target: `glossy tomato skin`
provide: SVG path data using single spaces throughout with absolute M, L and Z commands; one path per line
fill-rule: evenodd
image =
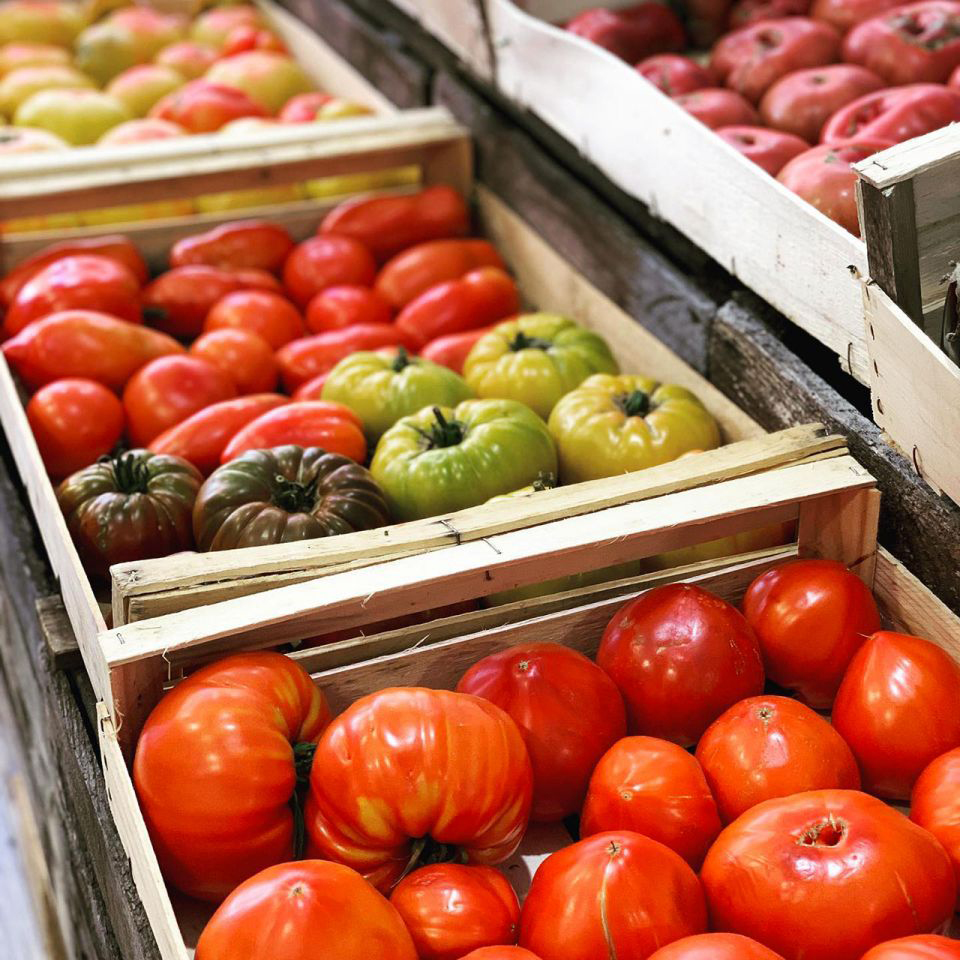
M 753 940 L 736 934 L 720 933 L 709 933 L 682 939 L 660 949 L 651 956 L 650 960 L 784 960 L 779 955 Z
M 708 849 L 722 828 L 717 806 L 701 767 L 694 757 L 676 744 L 650 737 L 632 736 L 618 741 L 601 759 L 593 771 L 580 823 L 581 836 L 585 837 L 611 830 L 628 830 L 639 833 L 668 847 L 698 870 Z
M 907 937 L 892 940 L 874 947 L 863 956 L 860 960 L 960 960 L 960 941 L 943 936 L 930 934 Z
M 261 336 L 248 330 L 236 329 L 223 329 L 202 334 L 190 347 L 189 354 L 206 361 L 219 369 L 233 381 L 239 394 L 266 393 L 274 390 L 277 386 L 278 369 L 271 346 Z
M 816 709 L 830 709 L 851 658 L 870 635 L 880 629 L 880 615 L 870 590 L 861 579 L 836 562 L 822 559 L 802 559 L 780 565 L 756 578 L 746 591 L 743 602 L 743 611 L 759 640 L 767 676 L 777 684 L 796 693 L 805 703 Z
M 810 15 L 816 19 L 829 23 L 841 32 L 845 33 L 861 22 L 872 18 L 888 10 L 902 5 L 901 0 L 814 0 Z
M 703 894 L 695 873 L 677 854 L 653 840 L 628 831 L 610 831 L 592 836 L 551 855 L 537 870 L 522 911 L 519 944 L 545 960 L 605 960 L 612 956 L 646 958 L 664 943 L 706 931 L 707 917 Z
M 860 789 L 860 776 L 856 761 L 849 747 L 824 718 L 797 701 L 785 697 L 761 696 L 744 700 L 730 708 L 709 727 L 698 744 L 696 753 L 725 823 L 729 823 L 747 810 L 766 800 L 817 789 Z
M 334 99 L 330 94 L 315 91 L 297 95 L 289 100 L 283 107 L 278 116 L 279 120 L 283 123 L 306 123 L 315 121 L 320 110 Z
M 911 796 L 911 820 L 930 832 L 941 842 L 951 859 L 960 889 L 960 748 L 950 751 L 933 760 L 923 771 L 914 786 Z M 956 948 L 960 957 L 960 943 Z
M 719 136 L 770 175 L 775 177 L 785 164 L 811 147 L 807 142 L 794 135 L 761 127 L 744 126 L 722 127 L 716 131 Z
M 224 329 L 242 329 L 258 334 L 276 351 L 293 340 L 304 336 L 305 330 L 302 316 L 289 300 L 278 293 L 265 290 L 239 290 L 225 295 L 210 308 L 202 327 L 204 333 Z
M 206 232 L 182 239 L 171 248 L 169 261 L 171 267 L 193 264 L 204 264 L 225 269 L 260 269 L 276 273 L 281 269 L 294 244 L 289 232 L 281 225 L 265 220 L 246 220 L 221 225 Z
M 761 121 L 754 106 L 736 91 L 719 88 L 704 88 L 689 94 L 680 95 L 673 98 L 681 107 L 711 129 L 737 125 L 757 125 Z
M 709 71 L 690 58 L 682 55 L 666 53 L 654 55 L 643 60 L 636 65 L 637 72 L 667 95 L 673 97 L 689 93 L 713 86 L 716 80 Z
M 360 242 L 350 237 L 333 234 L 325 234 L 309 238 L 296 246 L 287 259 L 283 269 L 283 281 L 286 291 L 297 304 L 304 308 L 316 294 L 329 287 L 347 284 L 363 286 L 372 286 L 376 273 L 376 264 L 370 251 Z
M 359 324 L 390 324 L 393 318 L 393 309 L 383 296 L 374 289 L 356 285 L 341 285 L 328 288 L 319 292 L 310 300 L 305 313 L 306 326 L 312 333 L 321 333 L 342 329 Z
M 601 7 L 585 10 L 567 23 L 567 30 L 602 47 L 627 63 L 636 63 L 654 54 L 680 51 L 687 45 L 683 25 L 670 8 L 653 2 L 643 2 L 620 10 L 609 10 Z
M 790 960 L 859 960 L 867 949 L 890 938 L 938 930 L 951 918 L 957 890 L 949 860 L 938 841 L 880 800 L 858 791 L 820 790 L 767 801 L 746 812 L 723 831 L 707 855 L 701 875 L 714 929 L 749 936 Z
M 26 415 L 45 466 L 50 476 L 58 480 L 92 463 L 113 449 L 119 441 L 124 429 L 124 413 L 122 405 L 114 393 L 95 381 L 79 378 L 66 378 L 47 385 L 35 393 L 27 404 Z
M 826 123 L 821 134 L 821 141 L 826 144 L 842 143 L 853 138 L 873 138 L 899 143 L 938 129 L 960 119 L 960 91 L 937 84 L 924 83 L 879 91 L 863 96 L 837 111 Z
M 556 821 L 581 810 L 591 773 L 604 752 L 626 733 L 626 716 L 622 698 L 613 681 L 591 660 L 570 648 L 548 642 L 517 647 L 485 657 L 467 671 L 456 686 L 458 691 L 482 697 L 502 708 L 517 724 L 530 753 L 534 779 L 534 790 L 531 820 Z
M 512 946 L 498 946 L 494 947 L 485 947 L 470 952 L 461 960 L 541 960 L 536 955 L 520 947 Z
M 730 12 L 729 21 L 729 26 L 732 31 L 752 23 L 767 20 L 771 20 L 794 16 L 806 16 L 809 12 L 810 0 L 737 0 Z
M 517 896 L 505 876 L 493 867 L 452 864 L 437 864 L 420 868 L 402 879 L 392 891 L 390 901 L 398 911 L 411 935 L 420 960 L 460 960 L 469 951 L 486 946 L 514 945 L 518 934 L 520 907 Z
M 851 661 L 837 695 L 832 716 L 834 727 L 851 747 L 860 767 L 865 789 L 881 797 L 904 800 L 908 798 L 914 783 L 928 763 L 947 751 L 960 746 L 960 711 L 955 710 L 960 698 L 960 666 L 942 649 L 922 638 L 882 630 L 870 637 Z
M 444 335 L 431 341 L 421 348 L 420 355 L 433 362 L 447 367 L 455 372 L 462 374 L 466 359 L 473 347 L 480 339 L 495 327 L 490 326 L 460 333 Z
M 741 614 L 724 601 L 695 586 L 676 584 L 652 589 L 618 611 L 605 630 L 596 661 L 611 676 L 625 698 L 630 729 L 635 732 L 670 740 L 684 746 L 695 744 L 705 730 L 724 710 L 743 698 L 763 692 L 764 674 L 757 638 Z
M 525 745 L 513 721 L 499 707 L 479 698 L 443 690 L 391 687 L 358 700 L 334 721 L 318 746 L 313 765 L 306 814 L 311 853 L 354 866 L 378 888 L 387 889 L 399 877 L 411 858 L 411 840 L 428 837 L 436 843 L 456 846 L 474 864 L 493 865 L 506 859 L 516 851 L 528 823 L 532 791 L 532 773 Z M 365 815 L 371 803 L 380 811 L 375 824 Z
M 266 111 L 255 101 L 240 90 L 199 79 L 190 82 L 161 99 L 150 110 L 148 116 L 176 123 L 191 133 L 209 133 L 217 131 L 231 121 L 247 117 L 267 117 Z
M 167 693 L 150 714 L 139 737 L 133 765 L 134 786 L 165 877 L 176 889 L 204 900 L 220 901 L 239 884 L 264 868 L 294 858 L 294 815 L 289 803 L 297 783 L 293 747 L 298 743 L 315 743 L 330 720 L 330 710 L 321 692 L 294 661 L 275 653 L 246 653 L 231 656 L 196 671 Z

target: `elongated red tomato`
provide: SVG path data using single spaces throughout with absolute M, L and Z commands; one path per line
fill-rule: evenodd
M 960 747 L 943 754 L 928 765 L 915 783 L 911 797 L 911 819 L 934 835 L 943 845 L 952 861 L 960 890 Z
M 306 813 L 311 853 L 354 866 L 379 889 L 388 889 L 408 865 L 442 845 L 454 848 L 471 863 L 492 865 L 507 859 L 517 849 L 528 822 L 532 791 L 532 774 L 528 754 L 516 725 L 499 707 L 479 698 L 443 690 L 392 688 L 361 698 L 335 720 L 317 747 Z
M 930 934 L 901 938 L 878 945 L 867 952 L 860 960 L 960 960 L 960 941 L 943 936 Z
M 784 960 L 779 955 L 753 940 L 736 934 L 718 933 L 709 933 L 682 939 L 662 948 L 652 955 L 651 960 Z
M 307 306 L 305 317 L 308 329 L 315 333 L 337 330 L 360 324 L 390 324 L 394 316 L 391 306 L 376 290 L 356 285 L 342 285 L 326 288 L 314 296 Z
M 502 708 L 517 724 L 530 753 L 534 779 L 532 820 L 555 821 L 581 810 L 592 770 L 606 750 L 626 733 L 626 717 L 622 699 L 613 681 L 592 660 L 561 644 L 540 643 L 515 648 L 488 656 L 471 667 L 456 686 L 458 691 L 482 697 Z
M 294 245 L 290 233 L 282 226 L 270 221 L 253 219 L 225 224 L 199 234 L 179 240 L 170 251 L 170 267 L 192 264 L 203 264 L 226 269 L 260 269 L 278 273 Z
M 520 944 L 545 960 L 609 960 L 612 956 L 644 960 L 666 943 L 706 931 L 707 917 L 703 894 L 696 875 L 681 857 L 666 847 L 646 837 L 625 830 L 598 834 L 554 853 L 538 868 L 521 913 Z
M 692 755 L 674 743 L 656 738 L 635 736 L 621 739 L 603 756 L 593 771 L 580 823 L 581 837 L 612 830 L 628 830 L 642 834 L 668 847 L 682 857 L 695 869 L 699 868 L 708 849 L 722 828 L 717 806 L 700 765 Z
M 420 355 L 436 363 L 447 367 L 462 375 L 466 359 L 475 344 L 494 327 L 488 326 L 460 333 L 448 334 L 432 340 L 420 350 Z
M 217 901 L 259 870 L 294 857 L 295 816 L 290 804 L 298 781 L 298 765 L 308 766 L 311 748 L 329 722 L 331 713 L 323 696 L 305 671 L 289 658 L 273 653 L 248 653 L 232 656 L 196 671 L 167 694 L 152 711 L 139 737 L 133 767 L 134 781 L 141 806 L 164 875 L 175 888 L 200 899 Z
M 312 960 L 317 957 L 317 945 L 323 943 L 323 958 L 333 960 L 417 960 L 417 954 L 398 912 L 355 872 L 335 863 L 311 860 L 273 866 L 253 876 L 234 891 L 217 910 L 205 928 L 197 945 L 196 960 Z

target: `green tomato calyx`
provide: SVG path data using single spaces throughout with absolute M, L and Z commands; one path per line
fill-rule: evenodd
M 410 873 L 423 866 L 446 863 L 467 864 L 467 858 L 465 852 L 457 846 L 438 842 L 429 835 L 414 839 L 411 845 L 411 855 L 402 873 L 396 882 L 397 884 Z
M 281 474 L 276 474 L 275 479 L 276 486 L 272 500 L 274 505 L 292 514 L 310 512 L 316 503 L 317 485 L 317 477 L 309 484 L 288 480 Z
M 556 475 L 551 472 L 540 472 L 537 478 L 532 485 L 532 489 L 536 492 L 541 492 L 556 488 L 558 484 Z
M 312 742 L 298 742 L 293 747 L 293 756 L 296 775 L 296 784 L 289 802 L 293 814 L 294 824 L 294 859 L 299 860 L 304 857 L 306 850 L 307 834 L 304 813 L 304 804 L 305 794 L 309 787 L 310 775 L 317 744 Z
M 456 420 L 446 420 L 440 408 L 435 406 L 432 411 L 435 421 L 428 430 L 417 427 L 413 427 L 423 437 L 427 440 L 429 448 L 445 448 L 459 445 L 464 440 L 466 433 L 464 425 Z
M 652 407 L 650 395 L 642 390 L 635 390 L 630 393 L 618 396 L 615 400 L 616 404 L 620 407 L 627 416 L 646 416 L 650 411 Z
M 142 493 L 147 493 L 150 476 L 148 467 L 143 458 L 134 451 L 129 451 L 101 458 L 101 462 L 110 463 L 118 491 L 125 494 Z
M 412 361 L 407 351 L 402 345 L 397 348 L 396 356 L 391 365 L 393 371 L 400 374 L 407 366 L 411 365 Z
M 518 331 L 515 337 L 509 344 L 509 350 L 517 352 L 527 349 L 538 349 L 546 351 L 553 347 L 553 343 L 549 340 L 542 338 L 529 336 L 522 331 Z

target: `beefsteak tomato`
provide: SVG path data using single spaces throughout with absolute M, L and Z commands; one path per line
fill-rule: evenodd
M 717 134 L 746 157 L 772 176 L 776 176 L 786 163 L 810 148 L 810 144 L 795 135 L 762 127 L 744 126 L 733 126 L 718 129 Z
M 659 950 L 651 956 L 649 960 L 784 960 L 779 955 L 753 940 L 736 934 L 717 933 L 699 935 L 679 940 Z
M 901 938 L 878 945 L 867 952 L 860 960 L 960 960 L 960 941 L 939 935 L 929 934 Z
M 814 18 L 829 23 L 844 34 L 858 24 L 895 7 L 902 6 L 902 0 L 814 0 L 810 14 Z
M 930 832 L 941 842 L 951 859 L 958 882 L 958 892 L 960 892 L 960 747 L 950 751 L 933 760 L 923 771 L 914 786 L 911 796 L 911 820 Z M 956 944 L 959 952 L 960 944 Z
M 760 118 L 755 107 L 740 94 L 732 90 L 717 88 L 704 88 L 694 92 L 673 97 L 676 103 L 702 123 L 712 129 L 740 125 L 756 125 L 760 123 Z
M 683 55 L 666 53 L 648 57 L 636 65 L 637 72 L 667 95 L 673 97 L 689 93 L 713 86 L 716 81 L 711 73 L 692 59 Z
M 960 91 L 937 84 L 921 83 L 867 94 L 837 111 L 826 123 L 821 134 L 823 144 L 842 144 L 854 138 L 875 139 L 899 143 L 941 128 L 960 119 Z
M 622 60 L 634 64 L 654 54 L 679 51 L 685 47 L 686 39 L 683 25 L 677 16 L 668 6 L 655 2 L 643 2 L 620 9 L 591 8 L 581 12 L 566 24 L 567 30 L 602 47 Z

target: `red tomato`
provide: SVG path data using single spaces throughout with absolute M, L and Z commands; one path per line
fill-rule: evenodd
M 742 95 L 731 90 L 716 88 L 705 88 L 692 93 L 674 97 L 675 102 L 701 122 L 712 129 L 716 129 L 727 126 L 746 125 L 757 125 L 760 121 L 757 111 Z
M 285 297 L 273 292 L 262 290 L 240 290 L 225 295 L 212 306 L 203 324 L 203 332 L 225 329 L 241 329 L 255 333 L 266 340 L 275 351 L 293 340 L 303 337 L 305 331 L 302 317 L 299 312 Z
M 293 399 L 298 400 L 321 400 L 324 385 L 329 377 L 331 371 L 327 371 L 307 381 L 297 388 L 293 394 Z
M 57 312 L 74 309 L 98 311 L 134 323 L 141 323 L 140 290 L 138 280 L 126 266 L 113 259 L 97 255 L 72 255 L 55 261 L 40 270 L 22 286 L 10 304 L 4 322 L 4 331 L 7 336 L 14 336 L 31 323 Z
M 810 16 L 828 23 L 844 33 L 859 23 L 872 18 L 885 11 L 902 5 L 902 0 L 814 0 Z
M 412 938 L 420 960 L 459 960 L 469 951 L 486 946 L 514 944 L 517 938 L 520 915 L 518 898 L 504 875 L 492 867 L 444 863 L 422 867 L 403 878 L 391 892 L 390 901 L 400 914 Z
M 461 375 L 467 357 L 478 340 L 491 330 L 494 326 L 489 326 L 465 332 L 445 335 L 431 341 L 420 350 L 420 356 L 447 367 Z
M 296 755 L 310 755 L 304 744 L 314 744 L 331 719 L 328 704 L 307 673 L 288 657 L 273 653 L 244 653 L 225 658 L 190 675 L 163 697 L 148 718 L 139 737 L 133 767 L 134 782 L 144 817 L 166 880 L 184 893 L 205 900 L 219 901 L 240 883 L 266 867 L 294 857 L 295 816 L 290 804 L 297 784 Z
M 314 122 L 320 110 L 334 99 L 330 94 L 315 91 L 297 95 L 289 100 L 283 107 L 278 116 L 281 123 L 301 123 Z
M 716 804 L 699 763 L 691 754 L 674 743 L 649 737 L 634 736 L 621 739 L 603 756 L 593 771 L 580 823 L 581 837 L 612 830 L 627 830 L 639 833 L 668 847 L 686 860 L 695 870 L 699 868 L 708 849 L 722 828 Z
M 669 7 L 655 2 L 643 2 L 633 6 L 612 10 L 600 7 L 584 10 L 567 23 L 567 30 L 602 47 L 621 59 L 634 64 L 654 54 L 682 50 L 686 45 L 685 31 L 681 22 Z
M 44 386 L 32 396 L 26 408 L 26 415 L 45 466 L 52 478 L 59 480 L 93 463 L 116 446 L 124 430 L 124 413 L 122 405 L 114 393 L 95 381 L 78 378 L 64 378 Z
M 475 950 L 466 955 L 462 960 L 541 960 L 536 955 L 522 948 L 513 946 L 497 946 L 495 947 L 486 947 Z
M 292 299 L 303 308 L 317 293 L 332 286 L 347 285 L 372 286 L 376 273 L 376 264 L 370 251 L 361 243 L 350 237 L 333 234 L 325 234 L 309 238 L 298 245 L 288 257 L 284 266 L 283 275 L 284 286 Z
M 173 246 L 169 259 L 171 267 L 193 264 L 203 264 L 224 269 L 259 269 L 275 273 L 280 271 L 294 244 L 289 232 L 281 225 L 265 220 L 246 220 L 224 224 L 206 232 L 182 239 Z
M 860 789 L 860 775 L 853 753 L 833 727 L 817 713 L 795 700 L 776 696 L 761 696 L 744 700 L 730 708 L 710 726 L 698 744 L 696 753 L 724 821 L 728 823 L 747 810 L 766 800 L 817 789 Z
M 267 29 L 259 29 L 253 26 L 241 24 L 234 28 L 228 33 L 221 51 L 221 57 L 226 58 L 234 55 L 252 50 L 266 50 L 281 53 L 288 53 L 286 46 L 277 34 Z
M 779 955 L 753 940 L 735 934 L 711 933 L 682 939 L 662 948 L 651 956 L 649 960 L 784 960 Z
M 932 761 L 923 771 L 914 786 L 911 797 L 911 819 L 920 826 L 932 833 L 943 845 L 951 859 L 957 880 L 960 886 L 960 749 L 953 749 Z
M 750 126 L 734 126 L 717 129 L 717 134 L 723 139 L 772 176 L 776 176 L 787 162 L 810 148 L 809 144 L 797 136 L 779 131 Z
M 626 716 L 621 696 L 612 680 L 595 663 L 576 651 L 555 643 L 539 643 L 516 647 L 483 658 L 463 675 L 456 690 L 485 698 L 500 707 L 516 722 L 527 746 L 533 767 L 534 791 L 531 818 L 538 821 L 555 821 L 580 811 L 594 767 L 607 749 L 626 733 Z
M 328 452 L 337 453 L 363 464 L 366 456 L 366 443 L 360 421 L 350 409 L 339 404 L 319 401 L 296 401 L 266 412 L 239 430 L 228 443 L 221 456 L 221 463 L 227 463 L 250 449 L 266 449 L 291 444 L 306 448 L 319 447 Z
M 917 84 L 889 90 L 881 90 L 864 96 L 842 108 L 827 121 L 821 135 L 822 142 L 828 144 L 842 143 L 852 138 L 870 138 L 899 143 L 943 127 L 960 119 L 960 91 L 936 84 Z
M 645 959 L 662 944 L 707 930 L 707 918 L 702 890 L 694 872 L 676 853 L 651 839 L 628 831 L 600 833 L 554 853 L 538 868 L 522 910 L 520 944 L 545 960 L 606 960 L 613 957 Z
M 776 178 L 788 188 L 855 236 L 861 235 L 856 200 L 857 175 L 851 166 L 893 145 L 890 141 L 859 139 L 833 146 L 825 145 L 814 147 L 789 162 Z
M 923 0 L 880 13 L 854 27 L 844 40 L 842 59 L 868 67 L 891 85 L 926 83 L 945 83 L 954 69 L 960 66 L 960 3 L 943 0 Z
M 233 381 L 239 394 L 251 394 L 272 392 L 276 387 L 278 378 L 278 368 L 271 345 L 257 334 L 244 329 L 221 329 L 202 334 L 190 347 L 190 354 L 208 362 L 222 371 Z
M 313 765 L 306 814 L 311 852 L 356 867 L 378 888 L 389 888 L 409 863 L 415 863 L 439 844 L 453 846 L 470 864 L 493 865 L 510 857 L 516 850 L 528 823 L 533 777 L 527 751 L 516 725 L 502 710 L 485 700 L 449 691 L 418 688 L 391 688 L 361 698 L 335 719 L 318 746 Z M 368 816 L 371 809 L 377 809 L 375 821 Z
M 713 86 L 716 82 L 712 74 L 689 57 L 676 54 L 658 54 L 645 59 L 636 65 L 637 72 L 667 95 L 673 97 Z
M 744 26 L 756 22 L 793 16 L 804 16 L 808 14 L 811 0 L 739 0 L 734 5 L 729 17 L 729 26 L 732 31 Z
M 266 117 L 267 113 L 259 104 L 245 93 L 235 88 L 216 84 L 198 78 L 164 97 L 150 109 L 148 116 L 174 122 L 192 133 L 206 133 L 215 132 L 233 120 L 248 117 Z
M 359 324 L 390 324 L 393 318 L 393 312 L 389 303 L 376 290 L 361 286 L 343 285 L 328 288 L 316 294 L 308 304 L 305 317 L 308 329 L 315 333 L 319 333 L 341 329 Z
M 851 661 L 836 698 L 832 718 L 835 728 L 851 747 L 860 767 L 865 788 L 876 795 L 892 799 L 906 799 L 924 767 L 938 756 L 960 745 L 960 666 L 944 651 L 925 639 L 882 630 L 869 638 Z
M 859 960 L 867 949 L 889 938 L 936 930 L 952 916 L 956 893 L 953 872 L 944 850 L 931 835 L 879 800 L 857 791 L 819 790 L 768 801 L 746 812 L 723 831 L 707 855 L 701 875 L 714 928 L 749 936 L 790 960 Z
M 960 941 L 943 936 L 927 934 L 896 939 L 877 946 L 868 951 L 860 960 L 960 960 Z
M 609 623 L 601 641 L 597 662 L 615 681 L 626 701 L 631 730 L 686 745 L 693 745 L 716 718 L 738 700 L 763 692 L 764 676 L 758 643 L 748 623 L 734 607 L 697 586 L 675 584 L 652 589 L 624 606 Z
M 127 420 L 127 434 L 134 447 L 144 447 L 166 430 L 207 406 L 236 396 L 236 390 L 230 377 L 206 361 L 192 356 L 168 356 L 153 360 L 134 374 L 124 389 L 123 402 Z
M 264 270 L 254 268 L 234 269 L 233 274 L 242 284 L 244 288 L 262 289 L 275 293 L 282 293 L 283 289 L 278 279 L 272 274 Z
M 881 629 L 880 615 L 871 592 L 860 578 L 835 561 L 819 559 L 802 559 L 780 565 L 755 579 L 744 596 L 743 612 L 758 637 L 768 679 L 794 692 L 814 709 L 830 709 L 851 658 L 870 635 Z

